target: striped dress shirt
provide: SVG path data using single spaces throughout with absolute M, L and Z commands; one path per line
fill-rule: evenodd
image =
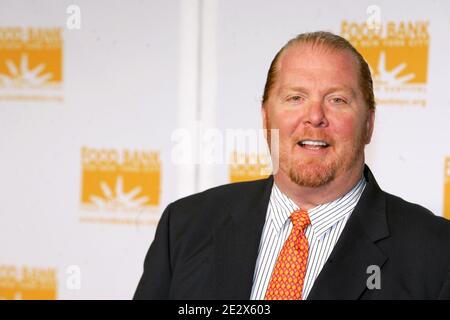
M 354 187 L 345 195 L 331 202 L 317 206 L 308 210 L 311 224 L 306 228 L 305 233 L 309 246 L 309 252 L 302 299 L 306 299 L 311 290 L 316 279 L 333 249 L 362 193 L 367 183 L 363 176 Z M 290 218 L 291 213 L 299 208 L 292 200 L 280 191 L 274 182 L 272 189 L 267 213 L 259 248 L 250 300 L 263 300 L 279 253 L 282 248 L 292 229 Z

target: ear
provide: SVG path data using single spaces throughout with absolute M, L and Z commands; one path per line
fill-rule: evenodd
M 375 116 L 375 110 L 369 110 L 368 113 L 367 121 L 366 126 L 366 134 L 367 132 L 366 139 L 366 144 L 369 144 L 371 140 L 374 128 Z
M 267 106 L 263 104 L 261 107 L 261 111 L 263 126 L 264 130 L 267 130 Z

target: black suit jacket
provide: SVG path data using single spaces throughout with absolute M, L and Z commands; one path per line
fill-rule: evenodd
M 144 263 L 144 272 L 136 290 L 134 299 L 249 299 L 251 291 L 259 244 L 265 219 L 273 181 L 272 176 L 267 179 L 221 186 L 179 200 L 169 205 L 163 213 Z M 329 258 L 317 278 L 307 299 L 450 299 L 450 222 L 433 214 L 421 206 L 407 202 L 380 189 L 367 165 L 364 172 L 367 182 L 366 187 Z M 366 269 L 371 265 L 380 266 L 380 288 L 369 289 L 366 282 L 374 274 Z

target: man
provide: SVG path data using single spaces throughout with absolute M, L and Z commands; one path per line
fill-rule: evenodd
M 262 112 L 264 129 L 279 129 L 279 146 L 268 136 L 269 147 L 279 149 L 279 170 L 268 179 L 217 187 L 172 203 L 164 211 L 145 261 L 144 272 L 135 294 L 137 299 L 450 299 L 450 222 L 434 215 L 426 209 L 384 192 L 380 189 L 365 162 L 364 148 L 370 141 L 374 127 L 375 107 L 370 70 L 364 59 L 345 39 L 327 32 L 315 32 L 300 35 L 288 42 L 275 57 L 270 67 L 263 97 Z

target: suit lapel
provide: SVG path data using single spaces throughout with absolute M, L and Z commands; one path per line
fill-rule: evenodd
M 253 275 L 257 257 L 261 235 L 265 220 L 268 204 L 273 183 L 273 176 L 260 182 L 257 188 L 252 192 L 242 195 L 243 199 L 230 206 L 228 218 L 222 226 L 214 232 L 214 251 L 213 272 L 215 276 L 214 283 L 214 299 L 249 299 L 251 292 L 253 281 Z
M 358 299 L 367 287 L 367 280 L 372 273 L 367 273 L 367 268 L 372 265 L 382 267 L 387 258 L 377 246 L 375 242 L 389 236 L 385 210 L 385 199 L 384 194 L 379 187 L 368 167 L 366 165 L 364 173 L 367 180 L 367 184 L 363 193 L 337 243 L 330 256 L 316 280 L 310 293 L 307 299 Z
M 322 299 L 358 299 L 366 288 L 366 282 L 370 275 L 367 272 L 367 268 L 371 265 L 375 265 L 381 268 L 387 259 L 374 243 L 368 238 L 363 229 L 356 220 L 348 221 L 348 227 L 344 232 L 316 280 L 312 289 L 308 297 L 309 300 Z

